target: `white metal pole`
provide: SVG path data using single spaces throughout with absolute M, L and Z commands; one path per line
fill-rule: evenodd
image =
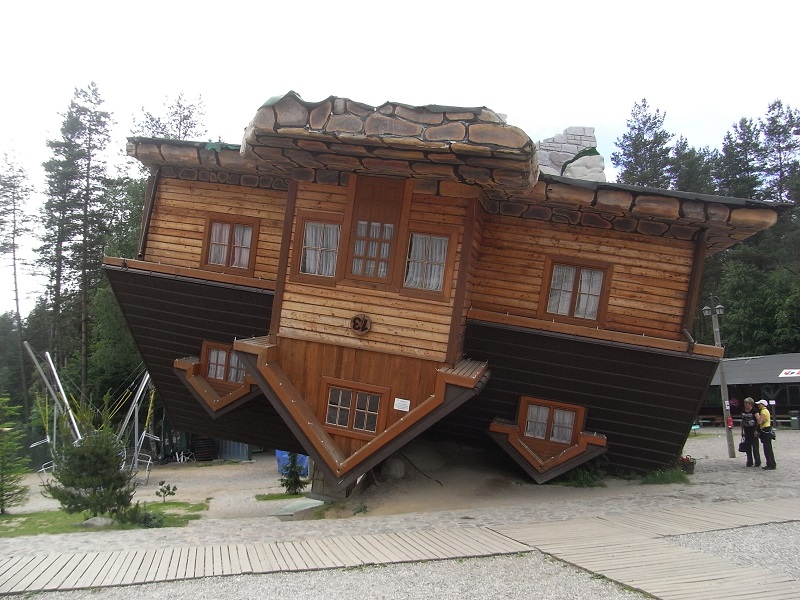
M 721 357 L 719 364 L 720 385 L 722 402 L 724 427 L 725 427 L 728 448 L 729 458 L 736 458 L 736 451 L 732 431 L 732 427 L 729 426 L 730 420 L 729 399 L 724 370 L 724 361 Z M 717 314 L 715 310 L 711 313 L 715 343 L 716 347 L 722 347 L 719 322 Z

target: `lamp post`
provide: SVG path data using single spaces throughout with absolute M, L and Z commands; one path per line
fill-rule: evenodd
M 733 438 L 731 420 L 729 406 L 729 399 L 727 386 L 724 371 L 724 362 L 722 357 L 719 364 L 719 374 L 723 413 L 724 426 L 726 430 L 726 434 L 729 457 L 736 458 L 736 452 Z M 718 316 L 723 315 L 725 311 L 724 305 L 718 304 L 713 309 L 709 306 L 704 306 L 702 310 L 704 316 L 712 318 L 715 346 L 722 348 L 719 320 Z

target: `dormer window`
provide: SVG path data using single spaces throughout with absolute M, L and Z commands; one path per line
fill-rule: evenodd
M 211 384 L 238 385 L 244 382 L 246 372 L 244 366 L 238 358 L 233 352 L 231 347 L 224 345 L 211 342 L 204 342 L 202 355 L 203 359 L 202 361 L 206 368 L 206 378 Z
M 570 445 L 575 443 L 576 437 L 583 425 L 584 417 L 584 409 L 581 407 L 531 398 L 523 397 L 521 401 L 520 420 L 519 425 L 525 437 L 533 441 Z

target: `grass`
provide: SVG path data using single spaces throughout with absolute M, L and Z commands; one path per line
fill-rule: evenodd
M 70 514 L 60 510 L 28 513 L 0 515 L 0 538 L 14 537 L 43 534 L 54 534 L 93 531 L 94 529 L 81 525 L 86 516 L 82 513 Z M 164 527 L 183 527 L 190 521 L 202 518 L 199 513 L 208 509 L 208 502 L 197 503 L 179 502 L 147 503 L 147 511 L 164 514 Z M 121 525 L 116 523 L 99 529 L 106 530 L 114 530 L 133 529 L 138 527 L 131 525 Z
M 643 484 L 667 484 L 680 483 L 685 484 L 690 482 L 687 476 L 680 467 L 674 467 L 651 471 L 642 476 L 640 483 Z
M 302 498 L 306 496 L 303 494 L 288 494 L 284 492 L 280 492 L 278 493 L 260 494 L 256 494 L 255 499 L 258 501 L 263 501 L 284 500 L 289 499 Z

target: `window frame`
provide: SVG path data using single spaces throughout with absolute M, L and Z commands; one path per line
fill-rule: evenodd
M 586 412 L 586 407 L 560 402 L 524 396 L 520 398 L 517 419 L 517 424 L 522 438 L 531 446 L 542 445 L 554 448 L 565 448 L 577 444 L 579 437 L 585 426 Z M 548 408 L 548 418 L 545 428 L 546 437 L 542 438 L 527 435 L 527 420 L 528 410 L 531 405 L 542 406 Z M 568 442 L 552 439 L 555 410 L 568 411 L 574 413 L 573 428 Z
M 298 210 L 295 219 L 296 226 L 293 245 L 291 275 L 293 280 L 312 284 L 333 286 L 342 280 L 342 274 L 345 267 L 342 245 L 345 241 L 345 232 L 343 222 L 343 215 L 335 213 L 305 210 Z M 306 223 L 336 224 L 340 227 L 337 257 L 334 277 L 300 272 L 304 244 Z
M 545 256 L 545 261 L 537 315 L 540 319 L 594 327 L 604 327 L 606 322 L 609 295 L 613 273 L 613 265 L 598 261 L 561 256 Z M 598 301 L 597 315 L 595 319 L 589 319 L 574 316 L 579 290 L 580 273 L 582 269 L 598 270 L 603 272 L 603 280 Z M 576 268 L 573 289 L 571 293 L 569 315 L 564 315 L 548 312 L 549 298 L 553 280 L 554 271 L 556 266 L 568 266 Z
M 208 213 L 206 217 L 201 259 L 201 268 L 222 273 L 249 276 L 253 276 L 255 263 L 258 247 L 258 241 L 260 226 L 260 219 L 256 217 L 251 217 L 240 215 L 231 215 L 219 213 Z M 246 268 L 230 265 L 231 253 L 233 246 L 233 237 L 236 225 L 252 226 L 252 233 L 249 250 L 248 264 Z M 209 254 L 211 247 L 213 223 L 224 223 L 230 225 L 230 229 L 227 246 L 226 266 L 209 262 Z
M 390 388 L 329 377 L 323 377 L 323 382 L 317 415 L 322 426 L 328 434 L 345 436 L 367 441 L 372 440 L 385 430 L 389 410 Z M 376 429 L 374 433 L 353 428 L 356 413 L 355 406 L 355 400 L 357 392 L 362 392 L 379 396 L 379 402 L 376 423 Z M 350 409 L 347 427 L 327 423 L 328 400 L 331 388 L 345 389 L 353 391 L 353 403 Z
M 411 180 L 369 176 L 352 176 L 352 189 L 348 202 L 340 243 L 346 243 L 345 262 L 341 275 L 342 279 L 352 283 L 378 289 L 397 289 L 396 275 L 398 271 L 399 256 L 398 250 L 407 238 L 408 227 L 413 188 L 413 184 Z M 373 202 L 370 195 L 375 186 L 395 187 L 395 195 L 384 203 L 394 205 L 397 217 L 394 222 L 394 234 L 388 262 L 388 271 L 386 279 L 359 274 L 354 274 L 352 268 L 355 250 L 356 230 L 358 222 L 365 213 L 365 205 Z
M 398 284 L 399 293 L 408 296 L 439 300 L 448 300 L 451 293 L 455 267 L 455 257 L 458 240 L 458 232 L 456 228 L 438 225 L 422 224 L 414 223 L 409 225 L 404 245 L 405 251 L 402 261 L 402 268 L 399 269 Z M 448 242 L 444 265 L 441 290 L 427 290 L 405 286 L 405 277 L 408 266 L 413 234 L 427 235 L 447 238 Z

